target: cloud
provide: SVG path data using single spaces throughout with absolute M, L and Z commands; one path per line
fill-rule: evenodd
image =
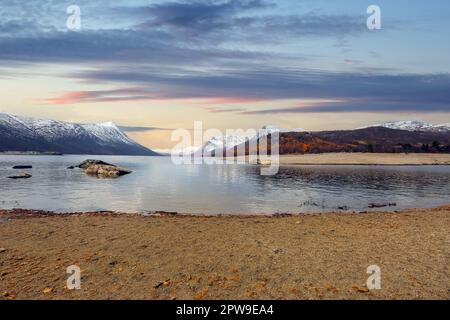
M 39 101 L 44 104 L 53 105 L 77 104 L 80 103 L 105 102 L 133 101 L 142 100 L 147 100 L 156 99 L 156 96 L 152 95 L 151 93 L 139 88 L 121 88 L 121 89 L 88 91 L 84 91 L 66 92 L 61 94 L 57 96 Z
M 291 40 L 295 35 L 324 37 L 363 33 L 365 24 L 361 17 L 344 15 L 328 15 L 312 11 L 298 15 L 277 13 L 276 4 L 261 0 L 248 0 L 173 2 L 148 5 L 125 6 L 108 2 L 107 6 L 84 1 L 79 4 L 82 8 L 82 28 L 80 32 L 71 32 L 65 29 L 65 5 L 46 0 L 39 0 L 47 14 L 36 3 L 26 8 L 27 16 L 22 15 L 23 9 L 17 1 L 11 1 L 4 5 L 0 12 L 0 61 L 7 64 L 11 61 L 42 63 L 83 63 L 88 64 L 100 61 L 115 63 L 139 64 L 191 66 L 195 64 L 206 65 L 220 65 L 230 60 L 243 59 L 249 62 L 267 59 L 267 53 L 261 53 L 268 44 Z M 121 22 L 116 25 L 112 22 L 120 18 Z M 274 50 L 278 56 L 283 55 L 279 50 Z M 271 7 L 270 15 L 264 10 Z M 249 45 L 256 46 L 251 51 Z
M 142 28 L 155 28 L 153 27 L 166 28 L 178 32 L 188 33 L 192 35 L 212 32 L 221 29 L 229 28 L 232 23 L 235 16 L 240 15 L 246 11 L 266 8 L 274 6 L 274 5 L 262 0 L 249 0 L 245 1 L 231 0 L 223 2 L 202 1 L 182 2 L 171 2 L 151 5 L 146 7 L 137 8 L 133 8 L 134 13 L 144 14 L 149 17 L 147 21 L 138 26 Z
M 279 114 L 312 113 L 404 113 L 419 112 L 435 113 L 450 112 L 450 104 L 445 104 L 425 103 L 421 104 L 415 103 L 404 103 L 392 101 L 387 101 L 369 102 L 362 99 L 359 101 L 344 101 L 335 103 L 323 104 L 317 104 L 309 106 L 305 106 L 282 108 L 273 108 L 239 112 L 248 115 Z
M 99 70 L 82 72 L 71 76 L 92 82 L 105 81 L 121 83 L 131 83 L 137 86 L 149 87 L 155 89 L 161 99 L 201 98 L 216 99 L 224 103 L 231 102 L 249 105 L 253 101 L 297 99 L 301 100 L 314 99 L 323 99 L 345 101 L 348 105 L 338 104 L 314 107 L 317 112 L 323 112 L 333 110 L 349 110 L 350 106 L 362 110 L 369 107 L 376 111 L 394 110 L 398 108 L 402 110 L 416 110 L 421 108 L 425 111 L 430 110 L 447 112 L 450 104 L 450 74 L 433 74 L 427 75 L 413 74 L 361 73 L 356 72 L 350 73 L 321 71 L 305 69 L 302 70 L 251 66 L 256 68 L 238 71 L 218 70 L 214 73 L 199 74 L 195 72 L 187 72 L 183 74 L 169 73 L 161 74 L 143 71 L 125 72 Z M 382 105 L 389 106 L 384 110 L 376 107 Z M 296 112 L 302 112 L 308 109 L 302 109 Z
M 59 66 L 76 65 L 83 71 L 62 75 L 67 78 L 89 85 L 109 85 L 114 89 L 65 92 L 39 102 L 56 105 L 161 99 L 183 99 L 187 98 L 208 99 L 212 105 L 233 104 L 233 108 L 210 108 L 208 112 L 241 112 L 253 102 L 277 100 L 333 100 L 338 102 L 307 107 L 277 108 L 249 111 L 245 113 L 342 112 L 349 112 L 353 110 L 383 112 L 391 110 L 435 112 L 439 111 L 448 112 L 450 103 L 450 74 L 407 74 L 387 68 L 368 69 L 361 57 L 338 57 L 351 71 L 330 71 L 313 69 L 313 63 L 326 61 L 321 67 L 336 70 L 340 70 L 322 50 L 329 43 L 319 42 L 314 54 L 326 56 L 317 58 L 313 53 L 299 56 L 293 38 L 336 38 L 341 49 L 352 49 L 347 37 L 367 34 L 364 11 L 359 15 L 332 14 L 321 11 L 289 11 L 279 3 L 262 0 L 209 0 L 160 2 L 148 5 L 146 1 L 104 1 L 96 2 L 84 0 L 76 1 L 82 8 L 82 29 L 79 33 L 65 30 L 66 4 L 50 0 L 37 0 L 29 3 L 24 11 L 22 0 L 6 0 L 0 8 L 0 67 L 22 64 L 43 65 L 54 64 Z
M 139 126 L 119 126 L 120 129 L 126 132 L 138 132 L 157 131 L 163 131 L 172 130 L 174 129 L 166 128 L 153 127 Z
M 244 111 L 244 108 L 207 108 L 207 111 L 210 113 L 231 113 L 240 112 Z
M 186 71 L 183 75 L 168 71 L 163 73 L 151 72 L 146 70 L 130 72 L 95 70 L 79 72 L 70 76 L 88 83 L 108 82 L 112 84 L 128 83 L 134 86 L 107 90 L 65 92 L 55 97 L 44 99 L 43 103 L 57 105 L 83 103 L 148 100 L 201 99 L 198 103 L 208 105 L 206 110 L 211 113 L 219 113 L 232 112 L 244 114 L 260 114 L 346 112 L 450 112 L 450 74 L 425 75 L 415 74 L 403 75 L 380 73 L 369 74 L 365 73 L 348 73 L 330 72 L 304 69 L 302 70 L 261 67 L 254 69 L 236 71 L 218 70 L 214 73 L 201 74 Z M 296 106 L 285 108 L 271 108 L 256 110 L 244 110 L 256 102 L 278 100 L 319 101 L 309 106 Z

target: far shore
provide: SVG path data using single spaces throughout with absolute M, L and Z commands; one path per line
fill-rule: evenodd
M 195 299 L 449 299 L 448 276 L 448 245 L 450 230 L 450 205 L 432 209 L 411 209 L 398 212 L 376 212 L 363 214 L 335 213 L 303 215 L 255 216 L 182 216 L 167 214 L 150 216 L 109 213 L 48 214 L 24 210 L 0 210 L 0 299 Z M 68 290 L 66 286 L 68 267 L 74 265 L 81 268 L 81 290 Z M 367 286 L 367 267 L 375 265 L 381 269 L 381 290 L 370 290 Z
M 411 153 L 407 154 L 391 153 L 325 153 L 323 154 L 286 155 L 280 155 L 280 165 L 391 165 L 395 166 L 402 165 L 450 165 L 450 154 L 427 154 Z
M 420 165 L 450 165 L 450 154 L 440 153 L 353 153 L 343 153 L 300 154 L 279 155 L 279 161 L 280 165 L 376 165 L 397 166 Z M 58 153 L 20 152 L 0 152 L 0 155 L 63 155 Z M 252 162 L 248 157 L 240 157 L 234 158 L 230 156 L 229 160 L 242 161 L 242 163 L 256 163 L 256 155 Z M 100 159 L 102 155 L 95 155 Z M 84 155 L 88 157 L 90 155 Z
M 287 154 L 279 155 L 279 164 L 283 166 L 298 165 L 365 165 L 369 166 L 373 165 L 384 166 L 400 166 L 437 165 L 450 165 L 450 154 L 440 153 L 355 153 L 350 153 L 340 152 L 340 153 L 298 154 Z M 230 157 L 226 159 L 231 162 L 257 164 L 258 158 L 255 154 L 254 156 Z M 263 164 L 269 164 L 274 163 L 274 159 L 269 156 L 260 156 L 259 161 Z

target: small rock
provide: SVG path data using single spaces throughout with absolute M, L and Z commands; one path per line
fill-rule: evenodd
M 174 212 L 162 211 L 156 211 L 152 214 L 166 216 L 171 216 L 178 215 L 178 212 Z
M 13 169 L 29 169 L 34 168 L 30 165 L 16 165 L 18 166 L 14 166 Z
M 397 206 L 397 203 L 389 203 L 389 207 L 393 206 Z
M 15 176 L 11 176 L 7 177 L 10 179 L 27 179 L 32 177 L 32 175 L 27 173 L 21 173 L 20 175 Z
M 113 260 L 109 262 L 110 267 L 111 266 L 113 266 L 117 265 L 118 261 L 117 263 L 117 260 Z
M 369 291 L 370 290 L 366 287 L 362 287 L 355 286 L 351 287 L 358 292 L 361 293 L 368 293 Z
M 390 204 L 382 203 L 369 203 L 368 207 L 371 208 L 381 208 L 386 207 Z
M 271 216 L 278 218 L 283 218 L 290 217 L 293 215 L 289 213 L 275 213 Z
M 164 282 L 160 282 L 153 287 L 156 289 L 158 289 L 163 286 Z
M 6 248 L 0 248 L 0 253 L 6 252 Z
M 48 294 L 53 292 L 53 288 L 45 288 L 43 291 L 44 294 Z
M 165 281 L 162 281 L 158 283 L 158 284 L 153 287 L 156 289 L 158 289 L 162 287 L 163 286 L 167 287 L 168 286 L 170 285 L 170 279 L 166 279 Z

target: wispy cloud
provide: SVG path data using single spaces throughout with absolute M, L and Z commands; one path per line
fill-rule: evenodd
M 153 127 L 141 126 L 119 126 L 120 129 L 126 132 L 138 132 L 157 131 L 165 131 L 172 130 L 174 129 L 168 128 Z
M 362 99 L 358 101 L 344 101 L 335 103 L 323 104 L 317 104 L 309 106 L 305 106 L 282 108 L 271 108 L 239 112 L 242 114 L 251 115 L 274 114 L 316 113 L 397 113 L 403 113 L 420 112 L 435 113 L 450 112 L 450 104 L 439 104 L 417 103 L 405 103 L 393 101 L 387 101 L 369 102 Z
M 223 108 L 218 107 L 220 108 L 207 108 L 207 111 L 210 113 L 230 113 L 241 112 L 246 109 L 242 108 L 227 108 L 221 107 Z
M 110 90 L 84 91 L 66 92 L 57 96 L 37 101 L 44 104 L 53 105 L 77 104 L 80 103 L 105 102 L 133 101 L 142 100 L 152 100 L 157 98 L 156 96 L 142 89 L 136 88 L 122 88 L 118 89 Z
M 98 70 L 78 73 L 73 77 L 94 82 L 103 81 L 132 83 L 137 86 L 146 86 L 156 89 L 161 99 L 204 98 L 208 98 L 224 104 L 231 103 L 250 106 L 252 102 L 265 100 L 308 99 L 329 99 L 341 101 L 346 101 L 346 105 L 338 104 L 300 109 L 296 112 L 313 112 L 325 112 L 355 109 L 363 110 L 372 108 L 374 112 L 383 112 L 397 106 L 402 110 L 417 110 L 417 109 L 449 112 L 450 100 L 450 74 L 428 75 L 413 74 L 403 75 L 380 73 L 354 73 L 331 72 L 303 69 L 303 70 L 272 68 L 260 66 L 258 68 L 231 72 L 224 70 L 218 70 L 213 74 L 199 74 L 195 72 L 186 72 L 182 75 L 170 73 L 164 74 L 159 74 L 148 72 L 122 72 Z M 283 113 L 278 108 L 272 112 Z M 293 108 L 283 112 L 293 112 Z

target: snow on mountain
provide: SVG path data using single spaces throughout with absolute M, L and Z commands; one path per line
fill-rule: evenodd
M 305 130 L 299 128 L 292 130 L 282 128 L 272 125 L 266 125 L 259 130 L 253 135 L 248 136 L 232 135 L 226 135 L 217 137 L 213 137 L 202 146 L 195 154 L 199 156 L 203 154 L 204 155 L 208 155 L 213 153 L 218 154 L 224 150 L 229 150 L 239 145 L 243 144 L 247 141 L 253 141 L 256 139 L 267 136 L 276 132 L 282 133 L 291 132 L 301 132 Z
M 209 140 L 202 148 L 202 152 L 208 154 L 216 150 L 230 149 L 237 145 L 244 143 L 248 138 L 249 137 L 241 136 L 226 135 L 222 137 L 214 137 Z
M 96 137 L 100 140 L 107 144 L 110 143 L 115 143 L 120 141 L 126 144 L 133 145 L 137 143 L 132 140 L 124 133 L 112 122 L 105 122 L 107 123 L 91 124 L 86 124 L 80 125 L 91 134 Z
M 446 124 L 435 125 L 434 128 L 438 130 L 439 132 L 450 131 L 450 123 L 446 123 Z
M 132 140 L 113 123 L 111 122 L 95 124 L 78 124 L 46 119 L 37 119 L 0 113 L 0 150 L 19 151 L 49 151 L 65 153 L 116 154 L 132 154 L 153 155 L 155 153 Z
M 450 123 L 446 124 L 435 125 L 430 123 L 414 120 L 409 120 L 407 121 L 403 121 L 389 122 L 380 124 L 376 124 L 359 128 L 357 129 L 363 129 L 371 127 L 383 127 L 393 129 L 411 131 L 439 132 L 450 131 Z

